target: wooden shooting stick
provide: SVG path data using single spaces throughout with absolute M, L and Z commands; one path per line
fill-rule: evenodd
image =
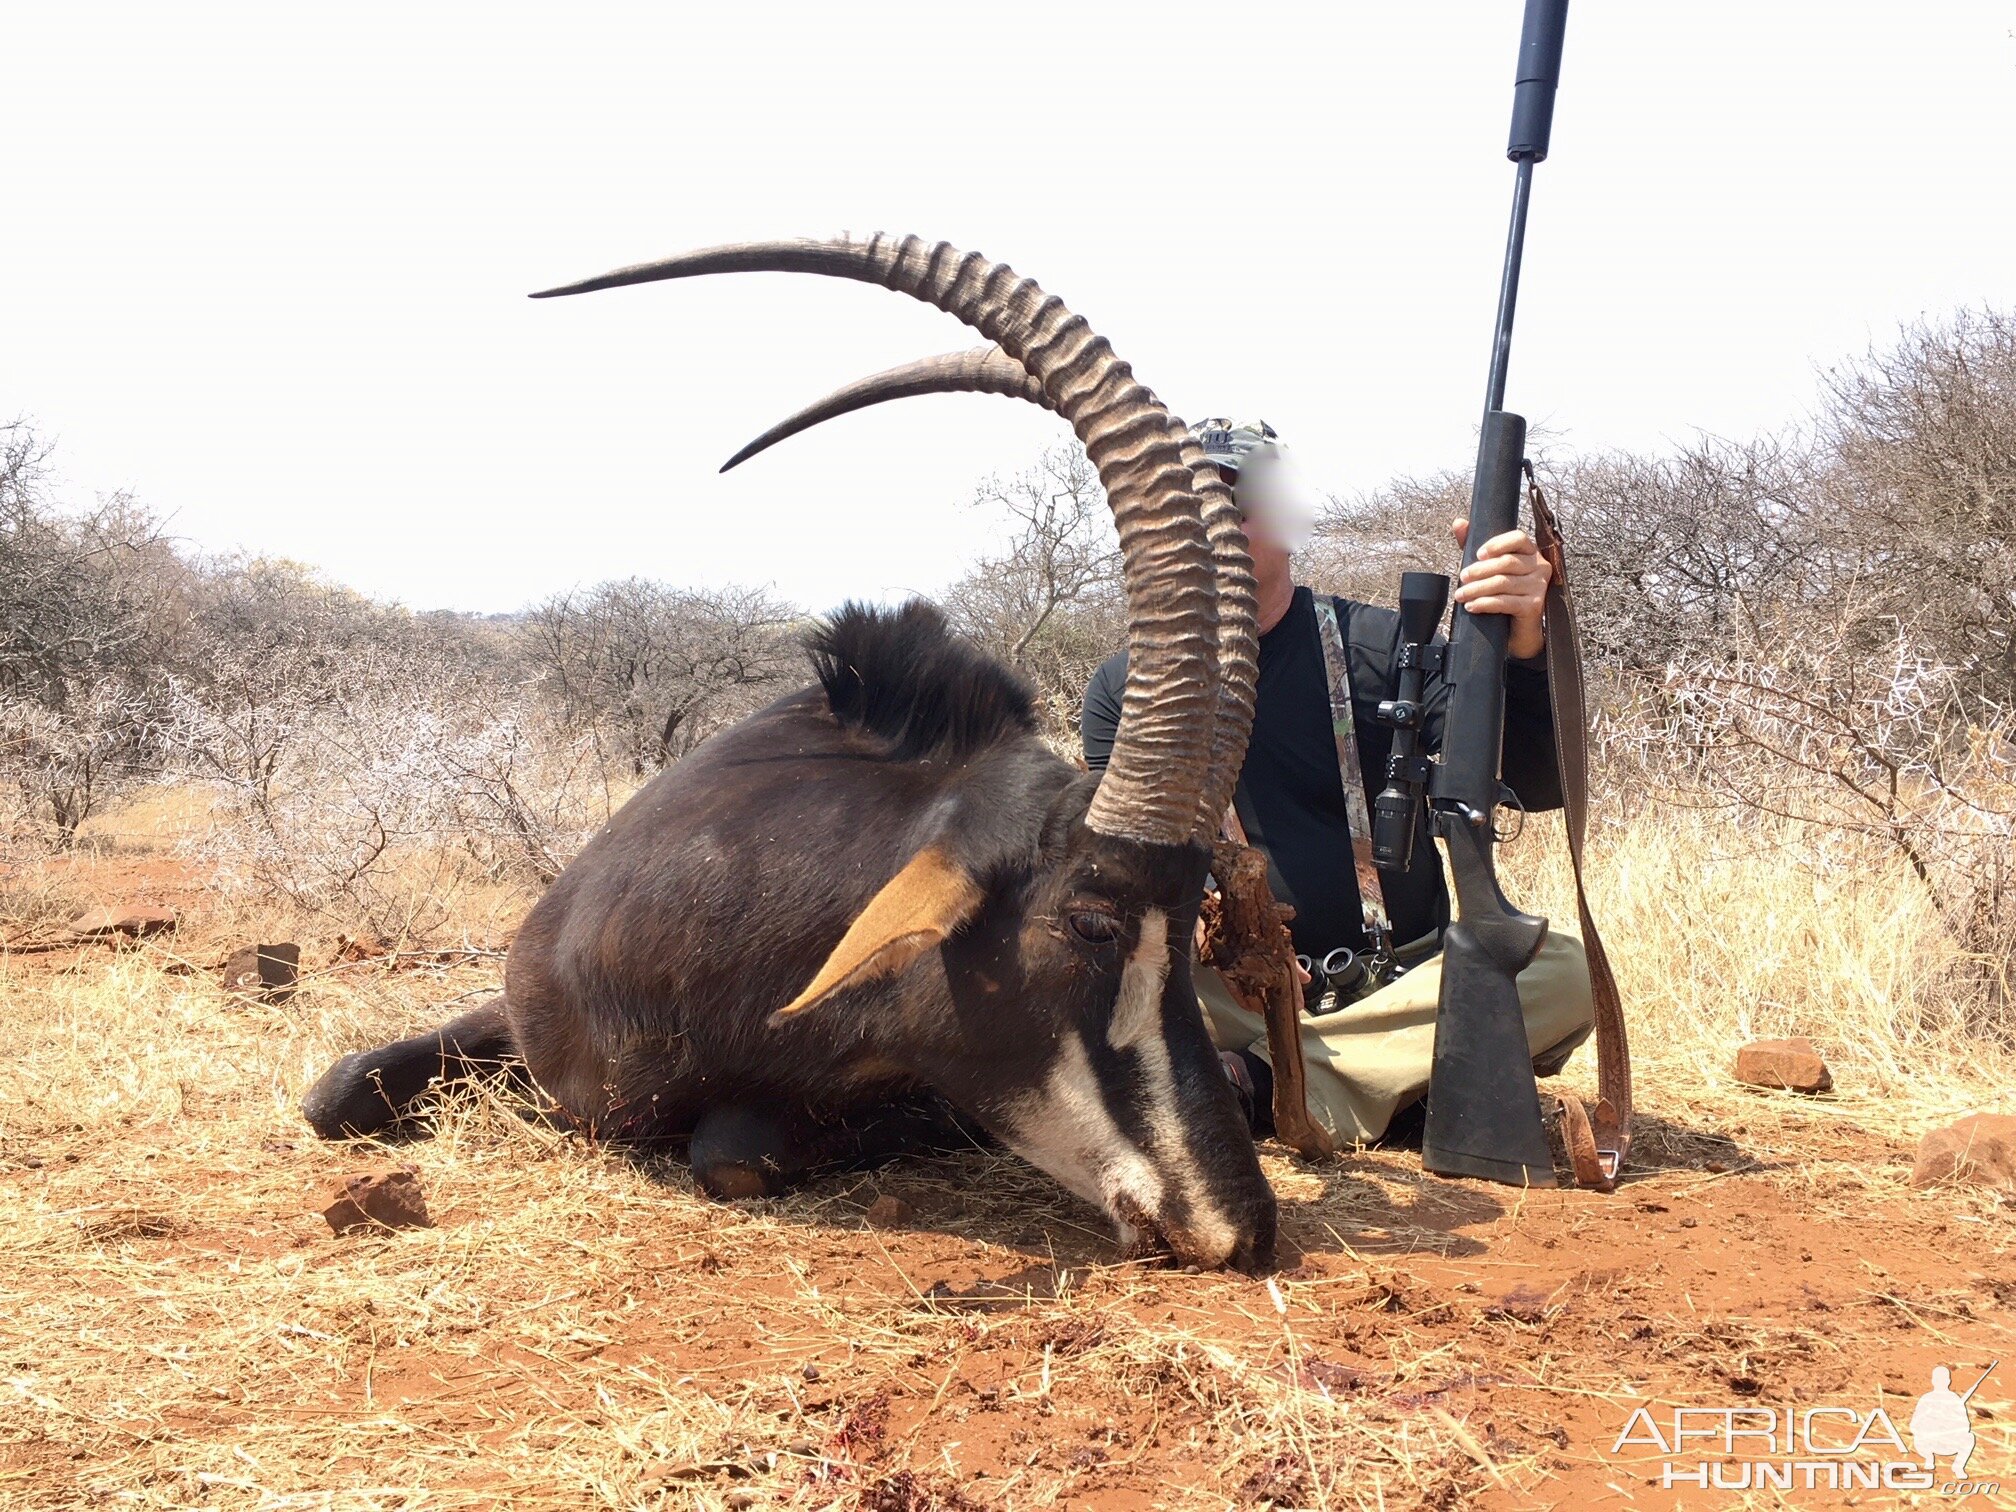
M 1296 974 L 1293 943 L 1287 925 L 1295 910 L 1274 900 L 1268 883 L 1266 859 L 1259 851 L 1229 838 L 1214 845 L 1213 871 L 1220 888 L 1214 920 L 1208 911 L 1201 959 L 1219 972 L 1236 1002 L 1265 1021 L 1273 1076 L 1273 1117 L 1277 1136 L 1307 1158 L 1324 1158 L 1336 1154 L 1333 1139 L 1308 1112 L 1305 1069 L 1300 1033 L 1302 990 Z

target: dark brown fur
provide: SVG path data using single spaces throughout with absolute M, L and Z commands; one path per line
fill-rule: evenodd
M 582 851 L 528 915 L 508 956 L 503 1013 L 339 1061 L 308 1096 L 307 1115 L 325 1136 L 374 1130 L 407 1113 L 418 1082 L 443 1068 L 442 1034 L 468 1041 L 450 1070 L 512 1052 L 577 1123 L 613 1138 L 685 1138 L 755 1116 L 775 1131 L 856 1122 L 929 1090 L 1008 1138 L 1018 1099 L 1040 1085 L 1064 1033 L 1089 1044 L 1101 1085 L 1126 1131 L 1133 1061 L 1105 1046 L 1104 1027 L 1143 909 L 1160 908 L 1187 942 L 1205 869 L 1200 847 L 1156 847 L 1099 836 L 1081 822 L 1097 781 L 1048 751 L 1037 738 L 1029 691 L 1016 677 L 949 633 L 936 610 L 915 603 L 895 613 L 849 606 L 810 641 L 820 685 L 791 695 L 715 737 L 638 793 Z M 804 987 L 871 897 L 928 844 L 943 846 L 983 887 L 986 901 L 963 928 L 894 977 L 845 989 L 779 1025 L 769 1016 Z M 1163 1023 L 1183 1105 L 1217 1132 L 1204 1157 L 1253 1227 L 1248 1262 L 1272 1249 L 1273 1205 L 1191 995 L 1186 952 L 1178 950 L 1170 974 Z M 1066 924 L 1089 911 L 1112 915 L 1120 932 L 1112 942 L 1087 941 Z

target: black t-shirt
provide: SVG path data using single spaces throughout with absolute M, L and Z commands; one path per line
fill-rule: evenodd
M 1249 841 L 1267 854 L 1274 896 L 1297 910 L 1291 929 L 1298 952 L 1318 957 L 1339 946 L 1363 947 L 1363 923 L 1329 704 L 1327 672 L 1312 590 L 1298 586 L 1284 619 L 1260 638 L 1255 720 L 1234 804 Z M 1378 701 L 1392 697 L 1401 630 L 1397 611 L 1335 598 L 1350 667 L 1353 713 L 1368 805 L 1384 784 L 1393 731 L 1375 718 Z M 1535 811 L 1561 807 L 1545 671 L 1536 663 L 1508 662 L 1502 774 L 1524 808 Z M 1407 943 L 1447 924 L 1450 910 L 1438 854 L 1428 835 L 1424 817 L 1409 871 L 1380 874 L 1396 942 Z M 1103 771 L 1117 729 L 1126 670 L 1124 651 L 1100 666 L 1086 689 L 1080 727 L 1087 764 Z M 1440 749 L 1450 687 L 1438 674 L 1424 688 L 1423 745 L 1431 753 Z

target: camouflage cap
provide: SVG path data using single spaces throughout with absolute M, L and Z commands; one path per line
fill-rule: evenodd
M 1263 420 L 1235 421 L 1213 417 L 1189 428 L 1210 462 L 1232 474 L 1233 498 L 1255 539 L 1264 539 L 1293 553 L 1309 540 L 1317 518 L 1316 497 L 1272 426 Z
M 1190 427 L 1190 433 L 1199 443 L 1211 463 L 1237 473 L 1246 458 L 1259 450 L 1278 446 L 1279 438 L 1275 430 L 1263 420 L 1235 421 L 1220 417 L 1200 421 Z

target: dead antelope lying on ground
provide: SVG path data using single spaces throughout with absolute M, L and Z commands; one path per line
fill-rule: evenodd
M 934 609 L 843 609 L 810 643 L 818 682 L 711 739 L 628 802 L 533 908 L 510 949 L 503 999 L 427 1034 L 342 1058 L 307 1095 L 306 1116 L 325 1138 L 384 1130 L 408 1115 L 432 1080 L 517 1061 L 574 1121 L 606 1137 L 689 1140 L 697 1180 L 721 1196 L 771 1192 L 820 1164 L 901 1143 L 915 1131 L 897 1112 L 932 1091 L 1114 1219 L 1128 1244 L 1158 1238 L 1187 1262 L 1271 1265 L 1277 1209 L 1191 989 L 1189 946 L 1216 827 L 1237 777 L 1250 724 L 1254 670 L 1253 582 L 1235 509 L 1176 421 L 1081 318 L 1006 267 L 943 245 L 878 238 L 862 243 L 789 242 L 723 248 L 623 270 L 551 294 L 733 270 L 805 271 L 877 282 L 948 310 L 998 344 L 1075 428 L 1108 491 L 1125 559 L 1130 660 L 1120 738 L 1102 777 L 1076 770 L 1037 739 L 1029 691 L 1008 671 L 951 635 Z

